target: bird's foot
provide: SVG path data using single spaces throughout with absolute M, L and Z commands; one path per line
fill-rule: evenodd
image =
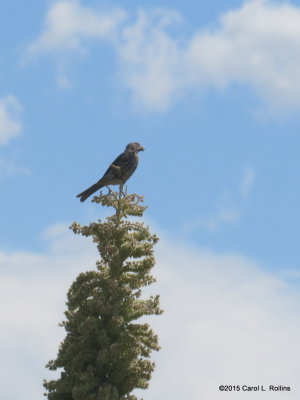
M 123 184 L 120 184 L 119 187 L 119 198 L 120 200 L 123 194 L 124 198 L 126 196 L 123 190 Z

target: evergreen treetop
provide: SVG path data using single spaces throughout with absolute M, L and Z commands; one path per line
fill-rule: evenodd
M 152 350 L 159 350 L 158 338 L 147 323 L 137 323 L 138 319 L 146 315 L 161 314 L 159 306 L 159 296 L 152 296 L 146 300 L 141 298 L 142 288 L 154 282 L 151 270 L 155 263 L 153 247 L 158 240 L 157 236 L 151 234 L 148 227 L 142 223 L 128 220 L 128 216 L 142 216 L 147 207 L 141 205 L 143 198 L 135 194 L 122 197 L 116 192 L 111 191 L 106 195 L 100 195 L 92 200 L 97 203 L 115 209 L 115 213 L 104 220 L 91 223 L 86 227 L 74 222 L 71 227 L 74 233 L 92 237 L 98 248 L 101 258 L 96 264 L 96 270 L 80 273 L 68 291 L 66 318 L 61 325 L 66 329 L 66 336 L 59 349 L 57 357 L 46 365 L 51 370 L 61 369 L 61 375 L 57 380 L 43 381 L 49 400 L 138 400 L 131 392 L 136 388 L 147 389 L 155 364 L 149 360 Z

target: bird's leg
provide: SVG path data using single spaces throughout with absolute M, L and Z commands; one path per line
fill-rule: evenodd
M 125 184 L 121 183 L 120 182 L 119 189 L 119 201 L 121 199 L 122 193 L 124 195 L 123 189 L 123 185 Z

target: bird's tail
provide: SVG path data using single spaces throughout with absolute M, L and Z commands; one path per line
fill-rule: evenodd
M 81 193 L 76 196 L 76 197 L 80 198 L 81 203 L 82 202 L 84 201 L 90 196 L 102 187 L 105 186 L 99 182 L 97 182 Z

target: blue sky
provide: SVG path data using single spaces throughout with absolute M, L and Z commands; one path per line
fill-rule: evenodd
M 128 183 L 128 191 L 143 194 L 148 208 L 146 219 L 163 238 L 158 258 L 161 262 L 162 295 L 171 306 L 174 293 L 169 292 L 165 277 L 185 283 L 185 289 L 194 283 L 191 276 L 209 276 L 208 267 L 213 265 L 215 280 L 219 282 L 223 261 L 227 267 L 228 289 L 237 294 L 247 279 L 255 277 L 250 298 L 236 297 L 253 307 L 250 313 L 254 322 L 257 309 L 270 310 L 256 289 L 265 281 L 263 288 L 280 308 L 280 317 L 272 321 L 278 323 L 288 315 L 297 324 L 274 341 L 292 342 L 300 327 L 299 315 L 289 305 L 299 304 L 298 286 L 300 274 L 299 237 L 299 169 L 300 50 L 300 4 L 296 1 L 287 2 L 262 0 L 205 2 L 201 1 L 154 1 L 143 4 L 137 1 L 117 2 L 57 0 L 36 2 L 12 0 L 1 4 L 0 141 L 0 174 L 2 221 L 0 228 L 0 265 L 3 282 L 20 289 L 40 275 L 32 289 L 47 282 L 42 280 L 42 270 L 50 280 L 44 290 L 51 292 L 62 275 L 64 280 L 56 308 L 51 309 L 50 294 L 43 303 L 53 317 L 50 322 L 55 324 L 63 310 L 64 294 L 75 273 L 88 268 L 75 262 L 73 239 L 67 227 L 74 220 L 83 224 L 106 215 L 99 207 L 89 202 L 81 203 L 74 196 L 99 178 L 113 159 L 132 141 L 139 141 L 147 150 L 140 155 L 140 166 Z M 177 264 L 175 276 L 169 273 L 166 249 L 173 253 L 179 251 L 178 258 L 186 265 L 185 255 L 191 253 L 189 276 Z M 27 291 L 10 303 L 13 311 L 28 297 L 28 305 L 37 304 L 40 293 L 33 290 L 31 298 Z M 58 342 L 54 340 L 50 355 L 41 352 L 32 370 L 43 377 L 44 357 L 52 357 Z M 30 326 L 33 311 L 20 324 L 20 332 L 27 332 L 24 326 Z M 210 384 L 207 388 L 205 399 L 218 399 Z M 203 301 L 201 290 L 206 288 L 200 284 L 194 290 L 199 302 Z M 37 398 L 40 389 L 38 381 L 32 388 L 32 399 Z M 295 370 L 299 371 L 299 364 L 288 367 L 292 383 Z M 84 248 L 83 255 L 91 261 L 91 248 Z M 166 350 L 160 363 L 168 369 Z M 205 310 L 200 310 L 196 320 L 203 321 Z M 228 293 L 220 291 L 220 303 L 224 302 Z M 166 316 L 165 333 L 172 323 Z M 221 376 L 215 371 L 207 382 Z M 21 355 L 28 363 L 33 354 Z M 17 393 L 6 398 L 13 400 L 20 397 Z M 72 270 L 70 260 L 79 265 Z M 21 336 L 10 345 L 15 348 Z M 224 372 L 228 355 L 224 354 Z M 272 322 L 265 331 L 275 328 Z M 43 341 L 50 339 L 42 332 Z M 198 358 L 204 357 L 200 348 Z

